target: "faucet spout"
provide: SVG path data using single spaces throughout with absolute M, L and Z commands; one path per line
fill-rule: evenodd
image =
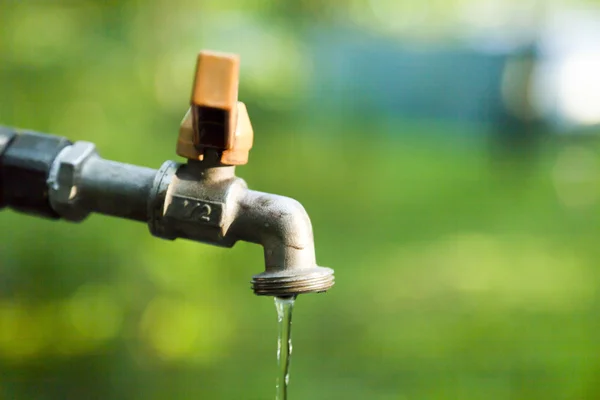
M 314 239 L 311 221 L 303 206 L 295 199 L 248 189 L 246 182 L 235 175 L 234 170 L 191 161 L 183 165 L 167 161 L 156 175 L 152 199 L 149 204 L 149 227 L 154 235 L 168 239 L 183 238 L 224 247 L 232 247 L 239 240 L 262 245 L 264 250 L 265 271 L 252 277 L 252 287 L 256 294 L 283 297 L 306 293 L 327 291 L 334 283 L 333 269 L 321 267 L 316 264 Z
M 303 206 L 297 201 L 288 197 L 248 190 L 245 196 L 240 200 L 237 218 L 231 228 L 231 234 L 244 241 L 260 244 L 264 247 L 265 265 L 267 271 L 280 271 L 284 270 L 310 268 L 316 266 L 312 226 L 310 220 Z
M 288 296 L 311 292 L 323 292 L 329 289 L 334 283 L 333 270 L 317 266 L 315 256 L 314 241 L 311 221 L 303 206 L 297 201 L 287 197 L 250 190 L 247 190 L 246 195 L 240 199 L 237 216 L 228 233 L 238 239 L 262 245 L 264 249 L 265 272 L 254 276 L 252 282 L 254 292 L 259 295 Z

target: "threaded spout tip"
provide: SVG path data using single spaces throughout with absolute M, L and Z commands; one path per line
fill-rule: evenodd
M 334 272 L 332 269 L 323 267 L 315 267 L 308 269 L 298 269 L 270 272 L 266 272 L 253 276 L 252 283 L 252 288 L 256 295 L 284 297 L 308 293 L 317 293 L 324 292 L 331 288 L 334 284 Z

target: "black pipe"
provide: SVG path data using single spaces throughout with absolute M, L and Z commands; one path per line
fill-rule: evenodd
M 66 147 L 72 144 L 67 138 L 28 131 L 22 131 L 11 128 L 0 126 L 0 207 L 7 206 L 17 211 L 53 219 L 61 218 L 52 208 L 49 201 L 47 181 L 51 167 L 58 154 Z
M 13 130 L 5 128 L 0 126 L 0 165 L 1 167 L 2 156 L 16 135 L 16 132 Z M 4 208 L 7 205 L 4 199 L 2 174 L 0 172 L 0 209 Z

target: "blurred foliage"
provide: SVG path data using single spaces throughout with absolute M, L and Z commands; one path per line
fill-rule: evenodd
M 329 294 L 301 296 L 295 309 L 290 397 L 297 399 L 591 399 L 600 397 L 599 341 L 597 260 L 600 255 L 600 183 L 597 142 L 545 140 L 537 156 L 516 162 L 504 153 L 491 160 L 483 129 L 435 123 L 380 122 L 340 114 L 301 121 L 294 102 L 313 72 L 302 51 L 302 27 L 311 22 L 333 23 L 335 18 L 365 17 L 374 4 L 396 13 L 395 7 L 416 7 L 417 2 L 349 1 L 233 1 L 77 2 L 0 0 L 0 122 L 95 142 L 105 158 L 156 167 L 173 157 L 177 129 L 187 105 L 195 54 L 200 47 L 239 52 L 243 58 L 240 97 L 247 103 L 257 136 L 249 165 L 237 169 L 253 188 L 294 197 L 305 205 L 313 221 L 319 263 L 336 269 L 337 284 Z M 255 245 L 240 243 L 231 251 L 180 240 L 172 242 L 152 238 L 144 225 L 95 215 L 81 224 L 45 221 L 3 210 L 0 221 L 0 399 L 260 399 L 273 397 L 275 378 L 276 315 L 271 299 L 254 297 L 249 289 L 250 276 L 263 268 L 262 251 Z M 455 2 L 438 2 L 440 15 L 453 6 Z

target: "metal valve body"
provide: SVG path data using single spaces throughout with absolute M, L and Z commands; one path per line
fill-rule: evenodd
M 211 52 L 201 52 L 198 59 L 190 107 L 182 122 L 176 148 L 179 155 L 188 159 L 184 164 L 168 160 L 157 170 L 102 159 L 91 142 L 71 143 L 64 138 L 0 127 L 0 207 L 8 206 L 16 210 L 49 218 L 61 218 L 75 222 L 82 221 L 92 212 L 148 223 L 152 235 L 167 239 L 182 238 L 224 247 L 231 247 L 239 240 L 260 244 L 264 249 L 265 271 L 254 276 L 252 282 L 256 295 L 287 296 L 328 290 L 334 283 L 333 270 L 317 266 L 311 222 L 303 206 L 291 198 L 249 190 L 245 181 L 235 175 L 235 166 L 246 164 L 253 139 L 253 132 L 245 105 L 237 100 L 239 60 L 235 55 Z

